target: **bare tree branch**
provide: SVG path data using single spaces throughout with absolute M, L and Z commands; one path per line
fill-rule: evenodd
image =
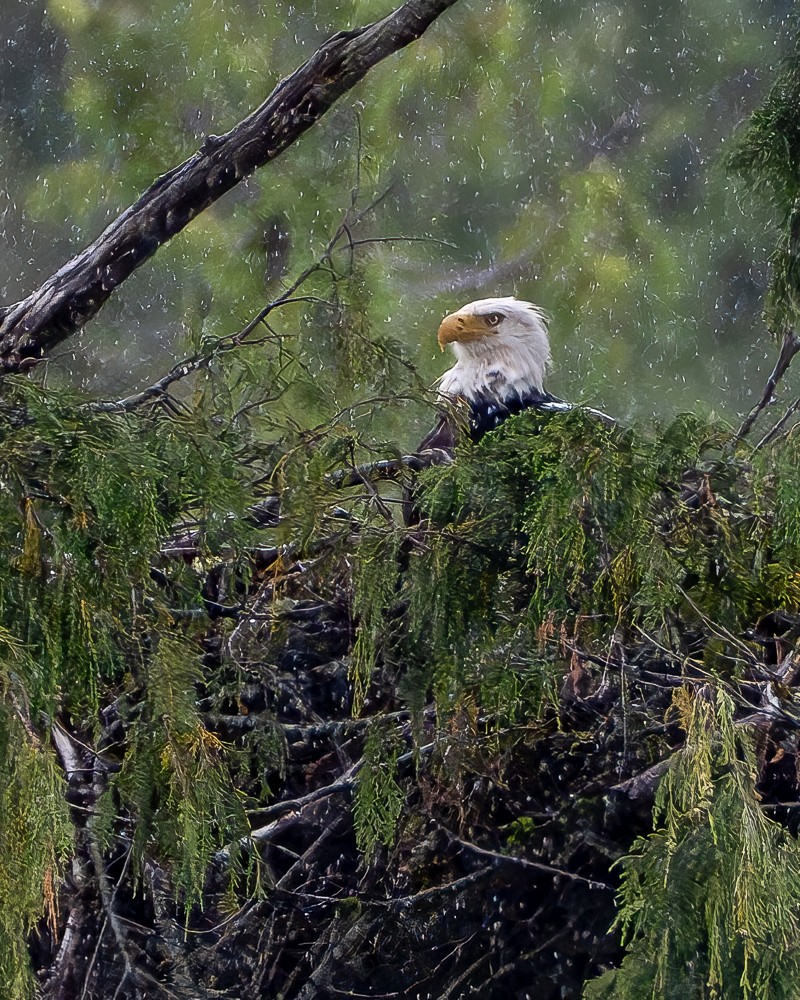
M 497 865 L 515 865 L 532 870 L 540 871 L 555 876 L 560 876 L 570 880 L 586 883 L 593 889 L 600 889 L 613 891 L 613 887 L 603 882 L 574 873 L 567 870 L 518 856 L 502 854 L 498 852 L 483 848 L 457 836 L 448 830 L 447 834 L 451 837 L 453 843 L 460 846 L 468 852 L 484 858 L 490 859 Z
M 335 470 L 326 478 L 330 485 L 337 489 L 363 485 L 365 481 L 384 480 L 397 480 L 407 471 L 415 473 L 432 466 L 450 464 L 453 460 L 452 454 L 444 449 L 437 448 L 389 459 L 384 459 L 358 466 Z
M 782 437 L 782 432 L 793 415 L 800 407 L 800 397 L 792 402 L 783 415 L 778 421 L 761 439 L 755 447 L 756 451 L 769 444 L 776 439 Z
M 760 400 L 753 408 L 743 422 L 736 435 L 735 440 L 740 441 L 748 434 L 761 412 L 771 403 L 776 386 L 783 377 L 796 353 L 800 350 L 800 339 L 790 327 L 784 330 L 782 342 L 778 358 L 766 384 Z M 761 441 L 759 446 L 765 442 Z
M 24 370 L 60 342 L 84 326 L 123 281 L 192 220 L 234 186 L 287 149 L 380 61 L 419 38 L 438 17 L 458 0 L 408 0 L 402 6 L 372 25 L 338 33 L 326 41 L 300 69 L 279 83 L 265 102 L 224 136 L 209 135 L 195 155 L 158 178 L 133 206 L 124 211 L 95 241 L 56 272 L 25 299 L 0 309 L 0 373 Z

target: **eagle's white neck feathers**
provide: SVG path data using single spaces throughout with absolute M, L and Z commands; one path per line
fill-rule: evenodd
M 511 399 L 524 399 L 532 393 L 543 392 L 543 380 L 550 361 L 550 350 L 545 315 L 536 305 L 509 297 L 499 297 L 474 301 L 444 319 L 439 330 L 439 342 L 443 350 L 448 343 L 455 353 L 458 362 L 439 379 L 439 390 L 449 395 L 461 397 L 474 404 L 489 399 L 505 402 Z

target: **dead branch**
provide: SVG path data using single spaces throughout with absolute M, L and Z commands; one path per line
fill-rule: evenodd
M 784 437 L 784 429 L 793 415 L 800 407 L 800 397 L 792 402 L 783 415 L 777 422 L 759 441 L 754 448 L 757 451 L 776 440 Z
M 453 460 L 451 454 L 444 449 L 431 449 L 422 452 L 405 455 L 391 459 L 385 459 L 353 467 L 336 470 L 327 477 L 327 481 L 337 490 L 361 485 L 366 481 L 385 480 L 398 480 L 406 471 L 417 472 L 433 466 L 450 464 Z
M 226 192 L 287 149 L 383 59 L 418 39 L 430 25 L 458 0 L 410 0 L 375 24 L 339 33 L 327 40 L 303 66 L 278 84 L 266 101 L 224 136 L 209 135 L 194 155 L 158 178 L 134 205 L 125 210 L 97 239 L 57 271 L 25 299 L 0 309 L 0 373 L 24 370 L 60 342 L 83 327 L 99 310 L 115 289 L 163 245 Z
M 588 878 L 569 871 L 539 862 L 513 855 L 507 855 L 486 849 L 456 836 L 452 832 L 447 831 L 453 842 L 468 852 L 493 861 L 495 865 L 514 865 L 556 876 L 588 884 L 590 888 L 614 891 L 613 887 L 603 882 Z
M 650 767 L 611 787 L 610 793 L 627 797 L 631 801 L 644 801 L 648 806 L 652 804 L 658 784 L 663 776 L 670 768 L 672 759 L 668 757 L 659 761 Z
M 735 437 L 735 441 L 740 441 L 748 434 L 758 417 L 765 408 L 771 404 L 776 386 L 784 376 L 794 356 L 800 349 L 800 339 L 791 328 L 787 327 L 784 331 L 778 358 L 772 371 L 765 385 L 761 398 L 752 409 L 741 425 Z M 766 442 L 762 441 L 758 443 L 759 447 Z

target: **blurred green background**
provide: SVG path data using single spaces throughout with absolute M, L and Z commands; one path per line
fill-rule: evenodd
M 359 398 L 402 389 L 409 368 L 380 361 L 399 352 L 429 384 L 446 367 L 434 340 L 440 317 L 464 302 L 489 295 L 518 294 L 550 310 L 555 363 L 548 387 L 569 400 L 589 402 L 627 420 L 693 409 L 734 420 L 758 395 L 776 351 L 760 315 L 773 234 L 771 212 L 725 176 L 722 160 L 739 124 L 763 97 L 780 54 L 790 3 L 749 0 L 643 0 L 626 4 L 493 0 L 461 0 L 415 45 L 383 63 L 292 149 L 204 213 L 131 279 L 82 335 L 59 350 L 48 377 L 71 380 L 99 395 L 124 395 L 158 376 L 205 337 L 234 332 L 319 252 L 349 205 L 360 159 L 360 203 L 391 187 L 356 236 L 429 236 L 440 242 L 382 243 L 357 250 L 357 272 L 347 279 L 348 317 L 388 350 L 369 358 L 356 343 L 343 350 L 329 311 L 294 305 L 275 321 L 281 332 L 294 336 L 308 390 L 284 398 L 297 423 L 312 422 Z M 96 234 L 158 175 L 196 150 L 206 133 L 223 133 L 254 107 L 330 33 L 380 17 L 393 7 L 391 0 L 297 0 L 293 3 L 213 0 L 0 0 L 0 302 L 17 299 Z M 384 420 L 383 433 L 409 448 L 431 421 L 426 406 L 415 404 Z

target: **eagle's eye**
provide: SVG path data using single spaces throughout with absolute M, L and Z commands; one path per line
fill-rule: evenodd
M 494 327 L 500 324 L 504 318 L 503 314 L 496 312 L 489 314 L 485 317 L 487 325 Z

